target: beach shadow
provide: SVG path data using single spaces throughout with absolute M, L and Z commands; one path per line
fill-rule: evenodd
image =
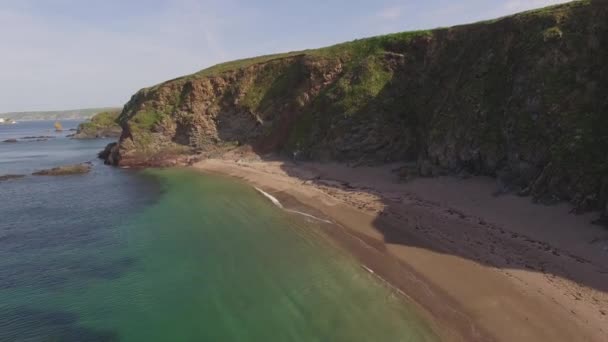
M 378 212 L 373 224 L 374 229 L 382 235 L 382 241 L 377 241 L 360 233 L 352 232 L 368 245 L 383 253 L 387 252 L 387 245 L 400 245 L 419 248 L 438 253 L 452 255 L 494 268 L 508 270 L 524 270 L 569 280 L 581 285 L 608 293 L 608 267 L 578 256 L 573 252 L 556 247 L 546 242 L 528 236 L 524 233 L 511 231 L 464 212 L 419 198 L 415 199 L 409 198 L 403 201 L 392 199 L 382 198 L 383 209 Z M 306 163 L 296 163 L 268 156 L 262 159 L 269 161 L 283 161 L 282 170 L 305 183 L 346 192 L 367 193 L 371 196 L 378 196 L 378 192 L 324 176 L 322 170 L 317 173 L 313 170 L 301 171 L 306 167 Z M 352 172 L 356 173 L 358 168 L 352 168 Z
M 359 111 L 347 117 L 338 116 L 334 119 L 316 118 L 323 127 L 314 131 L 318 133 L 308 150 L 314 151 L 309 155 L 301 155 L 284 164 L 283 169 L 288 175 L 319 186 L 332 187 L 329 181 L 339 190 L 367 192 L 371 195 L 378 195 L 373 189 L 352 187 L 335 179 L 322 179 L 323 175 L 310 176 L 310 172 L 303 176 L 297 160 L 332 160 L 356 166 L 375 165 L 397 162 L 416 166 L 407 172 L 416 173 L 420 160 L 425 158 L 429 135 L 428 125 L 438 126 L 433 120 L 455 121 L 460 120 L 471 122 L 478 120 L 472 115 L 450 118 L 456 111 L 443 107 L 448 99 L 469 111 L 472 102 L 460 92 L 466 85 L 460 82 L 460 74 L 478 72 L 478 68 L 464 63 L 484 55 L 472 47 L 453 47 L 461 53 L 456 56 L 438 56 L 437 65 L 447 65 L 446 70 L 424 70 L 424 63 L 401 63 L 399 59 L 422 60 L 426 58 L 417 50 L 399 50 L 398 46 L 388 60 L 394 70 L 393 76 L 376 96 L 368 98 Z M 518 269 L 561 278 L 604 292 L 608 292 L 608 271 L 607 267 L 521 233 L 508 231 L 469 214 L 420 200 L 409 203 L 382 198 L 383 209 L 374 223 L 375 229 L 382 234 L 385 244 L 395 244 L 420 248 L 477 262 L 498 269 Z M 253 145 L 253 149 L 264 161 L 285 161 L 285 156 L 278 157 L 268 153 L 269 149 L 280 150 L 287 142 L 285 138 L 275 140 L 271 146 L 264 144 Z M 452 173 L 497 177 L 495 173 L 485 169 L 481 161 L 462 163 L 460 170 Z M 492 38 L 491 32 L 481 31 L 478 38 L 465 40 L 470 44 L 477 40 L 487 40 Z M 507 162 L 506 152 L 498 152 L 498 164 Z M 375 126 L 378 121 L 391 123 L 380 130 Z M 433 85 L 430 93 L 422 87 L 423 81 Z M 442 36 L 453 34 L 441 29 L 433 34 Z M 469 27 L 459 28 L 465 36 L 471 32 Z M 421 112 L 419 108 L 435 108 L 435 112 Z M 499 93 L 502 89 L 485 89 L 489 93 Z M 497 41 L 489 45 L 497 47 L 506 42 Z M 470 87 L 482 86 L 484 82 L 480 81 Z M 399 78 L 420 79 L 408 82 Z M 286 131 L 293 129 L 294 118 Z M 501 69 L 494 72 L 497 76 L 502 73 Z M 345 130 L 354 125 L 356 130 Z M 444 37 L 440 37 L 442 41 L 451 41 Z M 422 39 L 418 44 L 428 44 Z M 441 79 L 454 80 L 446 83 Z M 374 147 L 369 150 L 370 140 Z M 480 74 L 479 79 L 488 76 Z M 483 91 L 478 96 L 485 96 Z

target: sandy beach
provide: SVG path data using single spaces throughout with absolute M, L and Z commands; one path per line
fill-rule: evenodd
M 193 167 L 204 171 L 237 177 L 278 198 L 286 208 L 298 210 L 334 222 L 325 229 L 341 246 L 357 258 L 362 265 L 390 284 L 420 308 L 420 312 L 436 323 L 438 333 L 445 341 L 607 341 L 608 335 L 608 229 L 590 224 L 592 215 L 570 215 L 568 205 L 546 206 L 531 203 L 531 199 L 508 194 L 496 195 L 497 183 L 489 178 L 476 177 L 465 179 L 452 177 L 420 178 L 401 183 L 394 171 L 399 165 L 352 168 L 342 164 L 297 163 L 231 155 L 215 159 L 209 159 L 195 163 Z

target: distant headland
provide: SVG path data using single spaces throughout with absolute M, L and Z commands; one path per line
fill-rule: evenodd
M 0 113 L 0 117 L 7 121 L 15 120 L 18 121 L 51 120 L 85 119 L 89 119 L 95 115 L 102 112 L 118 110 L 118 107 L 105 107 L 101 108 L 92 108 L 76 109 L 53 111 L 40 111 L 18 112 Z

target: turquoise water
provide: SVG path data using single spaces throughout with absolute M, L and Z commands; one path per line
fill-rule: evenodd
M 325 237 L 316 223 L 280 210 L 249 186 L 227 178 L 201 174 L 184 169 L 135 171 L 110 168 L 95 162 L 92 174 L 66 177 L 29 177 L 0 183 L 0 341 L 427 341 L 436 339 L 426 323 L 418 318 L 410 306 L 369 274 Z M 19 147 L 39 156 L 15 162 L 14 146 L 0 145 L 0 175 L 7 173 L 2 159 L 10 155 L 12 173 L 34 169 L 53 160 L 90 161 L 90 152 L 103 147 L 104 141 L 81 142 L 57 137 L 52 149 L 44 142 L 28 142 Z

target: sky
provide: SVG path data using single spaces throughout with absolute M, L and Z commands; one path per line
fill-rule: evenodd
M 73 109 L 90 107 L 121 106 L 139 89 L 200 70 L 217 63 L 239 58 L 325 46 L 345 41 L 387 33 L 449 26 L 493 18 L 521 11 L 569 1 L 561 0 L 369 0 L 266 0 L 260 1 L 226 0 L 0 0 L 0 112 Z

